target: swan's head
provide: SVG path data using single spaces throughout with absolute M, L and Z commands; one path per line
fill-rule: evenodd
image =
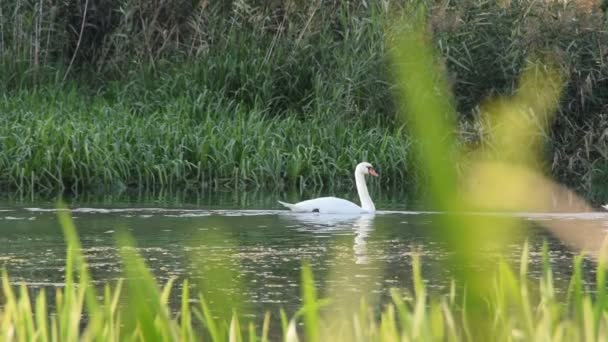
M 357 165 L 356 169 L 356 173 L 360 173 L 365 175 L 378 176 L 378 174 L 373 167 L 371 163 L 366 162 L 362 162 Z

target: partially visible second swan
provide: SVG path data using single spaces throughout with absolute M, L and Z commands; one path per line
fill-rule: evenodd
M 293 204 L 291 204 L 279 201 L 279 203 L 288 208 L 294 212 L 314 212 L 332 214 L 357 213 L 375 213 L 375 207 L 370 197 L 366 184 L 365 175 L 378 176 L 372 165 L 367 162 L 362 162 L 357 165 L 355 169 L 355 178 L 357 191 L 361 202 L 361 207 L 352 202 L 342 199 L 334 197 L 324 197 L 308 200 Z

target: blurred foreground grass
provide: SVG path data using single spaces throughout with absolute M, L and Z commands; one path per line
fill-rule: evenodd
M 218 269 L 206 274 L 207 280 L 200 293 L 184 281 L 180 295 L 181 303 L 169 303 L 170 293 L 175 285 L 173 279 L 165 284 L 158 284 L 127 236 L 119 237 L 125 279 L 105 286 L 102 291 L 93 283 L 69 212 L 63 209 L 59 214 L 67 244 L 65 284 L 51 297 L 45 289 L 34 293 L 24 285 L 14 285 L 5 272 L 2 278 L 2 308 L 0 312 L 0 338 L 4 341 L 307 341 L 454 341 L 481 340 L 478 332 L 491 328 L 491 340 L 517 340 L 596 341 L 608 333 L 608 313 L 603 285 L 605 281 L 604 263 L 597 267 L 597 293 L 592 297 L 583 281 L 582 257 L 574 258 L 574 270 L 565 301 L 556 294 L 547 248 L 543 249 L 544 271 L 538 281 L 528 280 L 529 246 L 524 246 L 518 270 L 504 260 L 499 262 L 485 280 L 483 308 L 489 313 L 482 322 L 474 321 L 467 299 L 472 293 L 469 287 L 461 291 L 461 284 L 453 283 L 448 293 L 429 296 L 421 272 L 421 261 L 415 254 L 413 262 L 413 292 L 394 290 L 390 292 L 390 301 L 378 312 L 373 298 L 321 299 L 316 293 L 312 272 L 307 265 L 303 265 L 301 287 L 302 307 L 290 317 L 284 312 L 259 312 L 252 316 L 244 316 L 242 311 L 231 311 L 225 299 L 205 293 L 206 286 L 227 287 L 231 279 Z M 48 298 L 54 298 L 54 303 L 49 303 Z M 337 287 L 328 293 L 337 293 Z
M 429 177 L 427 204 L 445 213 L 433 228 L 436 238 L 447 242 L 454 253 L 446 266 L 457 270 L 456 281 L 465 284 L 467 289 L 463 299 L 463 311 L 467 323 L 462 326 L 468 337 L 477 340 L 514 339 L 594 339 L 595 334 L 604 329 L 602 321 L 605 305 L 604 257 L 600 243 L 605 239 L 605 232 L 596 222 L 583 227 L 557 222 L 540 223 L 548 230 L 576 249 L 592 253 L 598 260 L 598 295 L 594 306 L 589 297 L 583 307 L 569 309 L 562 312 L 578 314 L 582 330 L 575 333 L 569 328 L 567 316 L 551 322 L 557 325 L 541 333 L 535 320 L 539 315 L 538 307 L 530 306 L 527 289 L 519 287 L 503 264 L 498 266 L 498 279 L 489 268 L 468 267 L 487 263 L 474 252 L 480 248 L 504 250 L 524 226 L 516 216 L 470 215 L 466 212 L 569 212 L 592 211 L 591 207 L 570 190 L 547 177 L 543 168 L 542 152 L 548 137 L 548 131 L 564 88 L 566 70 L 552 62 L 551 52 L 529 57 L 518 82 L 518 87 L 512 96 L 489 100 L 481 108 L 477 124 L 484 133 L 477 145 L 463 148 L 456 140 L 456 111 L 445 75 L 441 71 L 441 63 L 428 42 L 431 34 L 426 28 L 424 7 L 413 7 L 415 15 L 394 25 L 389 36 L 393 45 L 392 59 L 401 91 L 400 114 L 417 143 L 417 159 Z M 541 301 L 553 301 L 553 288 L 550 271 L 547 267 L 539 288 Z M 498 287 L 502 293 L 517 291 L 522 297 L 505 301 L 494 294 Z M 525 283 L 526 272 L 524 252 L 520 269 L 520 282 Z M 519 327 L 500 321 L 513 314 L 506 320 L 524 322 Z M 574 288 L 580 288 L 577 280 L 573 280 Z M 575 295 L 581 301 L 582 292 Z M 549 309 L 561 312 L 557 306 Z

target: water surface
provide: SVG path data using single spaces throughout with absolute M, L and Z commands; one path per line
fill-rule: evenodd
M 251 305 L 254 312 L 284 308 L 293 313 L 300 304 L 299 295 L 300 269 L 304 259 L 311 264 L 321 293 L 327 293 L 333 285 L 343 294 L 356 296 L 368 291 L 385 298 L 389 288 L 410 288 L 412 254 L 421 254 L 424 280 L 431 291 L 446 292 L 454 271 L 443 263 L 450 257 L 450 248 L 433 233 L 435 220 L 443 214 L 403 210 L 381 211 L 373 215 L 349 216 L 338 215 L 296 214 L 277 209 L 228 209 L 163 206 L 132 207 L 72 205 L 72 213 L 95 281 L 100 284 L 123 277 L 115 243 L 115 233 L 123 229 L 133 236 L 138 248 L 161 284 L 172 278 L 202 279 L 208 276 L 195 261 L 216 267 L 220 265 L 233 271 L 234 276 L 230 283 L 219 285 L 211 290 L 230 295 L 238 295 Z M 49 205 L 7 205 L 0 208 L 0 262 L 8 271 L 14 283 L 23 282 L 34 288 L 64 286 L 65 246 L 54 208 Z M 576 222 L 592 220 L 602 223 L 608 219 L 608 213 L 554 214 L 520 213 L 527 229 L 508 244 L 505 256 L 515 264 L 519 260 L 523 242 L 527 240 L 531 247 L 531 275 L 539 277 L 542 241 L 548 241 L 556 280 L 565 288 L 571 272 L 572 257 L 575 253 L 538 224 L 548 220 L 569 221 L 576 230 Z M 488 262 L 498 257 L 498 251 L 488 247 L 479 249 L 480 267 L 488 267 Z M 593 265 L 587 261 L 587 277 L 591 282 Z

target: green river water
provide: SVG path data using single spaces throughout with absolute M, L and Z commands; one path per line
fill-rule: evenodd
M 210 292 L 229 296 L 238 295 L 254 313 L 283 308 L 289 313 L 295 312 L 300 304 L 299 288 L 301 263 L 306 260 L 311 264 L 321 296 L 334 285 L 344 294 L 356 297 L 366 291 L 385 299 L 390 288 L 411 288 L 412 279 L 411 266 L 413 252 L 421 255 L 423 276 L 431 292 L 447 292 L 453 270 L 444 264 L 451 254 L 449 246 L 432 234 L 435 220 L 443 214 L 412 210 L 404 200 L 389 198 L 377 202 L 378 212 L 374 215 L 345 216 L 341 215 L 295 214 L 283 210 L 276 202 L 277 196 L 247 198 L 243 195 L 228 195 L 224 197 L 200 199 L 189 202 L 184 200 L 136 203 L 101 200 L 91 201 L 73 200 L 70 206 L 89 265 L 96 283 L 101 284 L 114 281 L 123 276 L 115 242 L 115 233 L 123 229 L 133 236 L 138 249 L 161 284 L 173 277 L 177 278 L 177 289 L 185 277 L 194 281 L 208 277 L 194 261 L 217 267 L 222 266 L 234 272 L 228 284 L 216 284 Z M 32 289 L 63 287 L 66 249 L 53 202 L 4 201 L 0 206 L 0 263 L 8 271 L 13 283 L 25 282 Z M 541 272 L 541 249 L 543 241 L 548 241 L 556 281 L 566 287 L 571 270 L 573 251 L 543 228 L 540 223 L 549 220 L 569 221 L 576 230 L 576 222 L 590 220 L 608 223 L 608 213 L 574 214 L 532 214 L 518 213 L 527 229 L 507 246 L 505 257 L 514 263 L 518 262 L 524 241 L 529 241 L 531 253 L 530 277 L 538 277 Z M 489 247 L 479 249 L 481 268 L 499 254 Z M 586 260 L 587 278 L 592 281 L 594 264 Z M 175 307 L 179 305 L 177 299 L 180 291 L 174 291 Z

